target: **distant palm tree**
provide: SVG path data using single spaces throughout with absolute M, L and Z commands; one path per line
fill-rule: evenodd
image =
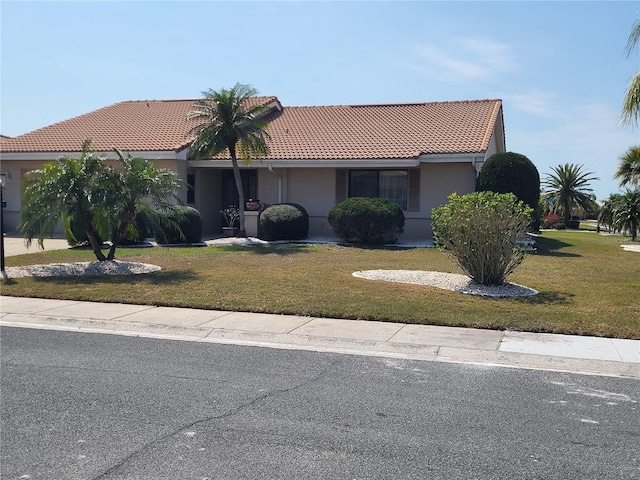
M 629 83 L 625 97 L 621 114 L 621 119 L 624 124 L 637 124 L 638 120 L 640 117 L 640 71 L 637 71 Z M 627 56 L 630 55 L 640 41 L 640 20 L 635 23 L 635 24 L 629 37 L 626 48 Z
M 599 212 L 597 222 L 598 220 L 598 226 L 602 225 L 606 227 L 609 232 L 615 233 L 616 231 L 614 226 L 615 222 L 614 213 L 615 215 L 615 207 L 618 202 L 621 195 L 619 194 L 611 194 L 608 199 L 604 200 Z
M 589 182 L 600 179 L 594 176 L 593 172 L 582 172 L 583 165 L 565 164 L 552 168 L 554 173 L 548 174 L 546 180 L 542 183 L 544 190 L 544 198 L 552 204 L 552 209 L 553 213 L 562 214 L 565 225 L 567 225 L 571 219 L 571 211 L 574 206 L 579 207 L 586 211 L 593 211 L 597 206 L 591 195 L 593 190 L 589 187 Z
M 627 152 L 620 158 L 620 163 L 618 169 L 614 175 L 614 178 L 620 180 L 620 187 L 628 185 L 640 186 L 640 146 L 634 146 L 629 148 Z
M 266 131 L 267 123 L 263 117 L 266 107 L 258 105 L 251 105 L 250 98 L 258 94 L 257 90 L 248 85 L 236 83 L 231 89 L 210 90 L 203 92 L 204 98 L 197 101 L 194 106 L 196 110 L 187 113 L 187 120 L 199 122 L 186 133 L 195 137 L 191 145 L 191 149 L 196 159 L 213 156 L 227 150 L 231 158 L 234 176 L 239 199 L 239 236 L 246 237 L 244 214 L 245 200 L 237 155 L 249 162 L 253 156 L 262 156 L 269 153 L 267 142 L 269 136 Z
M 631 241 L 636 241 L 640 227 L 640 190 L 628 190 L 617 198 L 613 207 L 613 215 L 614 227 L 621 232 L 627 232 L 631 237 Z

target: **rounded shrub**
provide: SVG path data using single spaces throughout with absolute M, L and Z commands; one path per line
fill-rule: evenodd
M 476 191 L 490 191 L 498 193 L 513 193 L 521 201 L 534 210 L 532 215 L 531 228 L 535 231 L 539 230 L 542 219 L 542 213 L 538 207 L 540 196 L 540 178 L 538 170 L 532 162 L 524 155 L 512 152 L 492 154 L 480 171 L 477 180 Z
M 524 256 L 523 246 L 519 243 L 526 233 L 532 209 L 519 200 L 511 193 L 502 194 L 486 191 L 459 196 L 452 194 L 447 204 L 432 211 L 432 226 L 437 244 L 442 247 L 449 256 L 456 261 L 463 271 L 476 282 L 485 285 L 501 285 L 522 261 Z
M 361 197 L 352 197 L 334 206 L 328 213 L 328 221 L 334 232 L 339 238 L 346 242 L 368 245 L 379 245 L 397 242 L 398 237 L 404 230 L 405 219 L 402 210 L 398 204 L 385 199 Z
M 161 213 L 159 232 L 156 232 L 156 241 L 161 244 L 198 243 L 202 241 L 202 218 L 200 212 L 195 208 L 188 206 L 179 206 L 170 211 Z
M 261 238 L 268 241 L 281 240 L 299 240 L 307 238 L 309 229 L 309 217 L 307 211 L 300 205 L 293 203 L 282 203 L 273 205 L 268 207 L 262 212 L 260 216 Z

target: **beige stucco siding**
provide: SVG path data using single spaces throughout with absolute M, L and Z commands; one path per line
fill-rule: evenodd
M 336 170 L 328 168 L 306 168 L 276 169 L 272 172 L 265 168 L 258 171 L 258 185 L 260 201 L 270 204 L 278 203 L 278 179 L 280 178 L 282 194 L 282 202 L 298 203 L 306 209 L 310 218 L 310 236 L 331 236 L 332 232 L 327 220 L 328 211 L 335 205 L 336 179 Z M 420 167 L 420 210 L 413 212 L 405 212 L 405 231 L 401 240 L 423 240 L 432 238 L 431 221 L 431 210 L 447 202 L 447 198 L 451 193 L 456 192 L 461 195 L 475 190 L 475 175 L 473 165 L 469 162 L 463 163 L 423 163 Z
M 21 190 L 22 180 L 25 174 L 29 171 L 43 168 L 45 164 L 51 161 L 33 160 L 28 160 L 12 161 L 2 160 L 2 171 L 9 172 L 11 180 L 8 183 L 3 193 L 3 198 L 6 203 L 4 210 L 4 228 L 6 232 L 15 232 L 20 219 L 20 213 L 22 204 L 21 199 Z
M 287 195 L 283 201 L 300 204 L 306 209 L 309 216 L 309 224 L 310 236 L 331 236 L 332 232 L 327 220 L 328 211 L 335 205 L 335 169 L 323 168 L 299 169 L 288 169 L 287 182 Z
M 431 213 L 433 209 L 445 204 L 449 195 L 455 192 L 460 195 L 475 191 L 475 175 L 473 166 L 469 163 L 422 163 L 421 167 L 420 186 L 420 210 L 416 212 L 405 212 L 405 231 L 401 238 L 402 241 L 424 239 L 431 239 L 433 234 L 431 226 Z
M 21 188 L 23 178 L 26 173 L 32 170 L 42 169 L 48 163 L 55 161 L 58 157 L 47 160 L 32 160 L 28 159 L 20 160 L 2 160 L 2 170 L 10 173 L 11 179 L 3 193 L 3 197 L 6 203 L 4 211 L 4 223 L 5 231 L 10 232 L 14 232 L 20 220 L 20 212 L 22 207 Z M 156 160 L 155 165 L 159 168 L 167 168 L 179 174 L 182 178 L 186 178 L 186 162 L 175 160 Z M 186 190 L 179 192 L 180 198 L 186 201 Z M 116 161 L 108 161 L 109 164 L 116 165 Z M 61 229 L 58 229 L 57 233 L 61 233 Z

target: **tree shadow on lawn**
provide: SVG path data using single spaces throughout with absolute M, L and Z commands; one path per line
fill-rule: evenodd
M 154 272 L 132 275 L 88 275 L 66 276 L 36 277 L 32 277 L 35 281 L 43 283 L 53 283 L 71 286 L 80 285 L 85 285 L 93 283 L 112 284 L 116 285 L 121 284 L 125 285 L 130 284 L 132 280 L 138 283 L 148 283 L 153 285 L 164 284 L 175 284 L 195 279 L 198 275 L 190 270 L 170 270 L 162 270 Z
M 518 303 L 533 305 L 568 305 L 573 303 L 574 294 L 558 292 L 547 291 L 545 292 L 540 292 L 535 295 L 523 297 L 507 297 Z
M 564 257 L 568 258 L 575 257 L 581 257 L 581 255 L 574 253 L 564 252 L 558 251 L 564 248 L 574 246 L 573 244 L 568 243 L 555 239 L 538 237 L 536 240 L 536 249 L 537 247 L 536 255 L 540 255 L 556 257 Z
M 230 246 L 221 246 L 217 247 L 220 251 L 229 252 L 247 252 L 258 255 L 267 255 L 274 254 L 284 256 L 298 254 L 306 254 L 310 253 L 310 244 L 299 244 L 287 243 L 285 244 L 266 245 Z

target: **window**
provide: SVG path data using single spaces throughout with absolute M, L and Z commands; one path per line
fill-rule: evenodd
M 196 175 L 193 173 L 188 173 L 187 176 L 187 183 L 188 187 L 187 192 L 187 204 L 194 204 L 195 202 L 195 185 Z
M 360 197 L 383 198 L 397 203 L 403 210 L 407 210 L 408 186 L 408 174 L 407 170 L 349 170 L 348 197 Z

